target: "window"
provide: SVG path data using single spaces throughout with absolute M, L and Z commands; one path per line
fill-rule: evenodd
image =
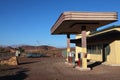
M 101 54 L 102 52 L 102 45 L 101 44 L 97 44 L 95 45 L 88 45 L 87 48 L 87 53 L 94 54 Z

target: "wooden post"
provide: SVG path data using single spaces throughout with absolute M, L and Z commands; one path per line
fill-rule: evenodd
M 86 55 L 87 51 L 87 47 L 86 34 L 86 26 L 82 26 L 81 30 L 82 29 L 81 35 L 82 33 L 82 42 L 81 40 L 82 44 L 82 56 L 83 54 L 82 59 L 82 68 L 87 69 L 87 56 Z
M 68 54 L 70 51 L 70 34 L 67 34 L 67 59 L 66 59 L 68 63 Z

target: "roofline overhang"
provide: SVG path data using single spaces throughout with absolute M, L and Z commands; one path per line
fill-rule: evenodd
M 52 27 L 51 30 L 51 34 L 60 34 L 61 33 L 62 34 L 61 32 L 57 33 L 54 32 L 62 25 L 60 24 L 64 23 L 66 21 L 73 21 L 75 22 L 71 25 L 80 24 L 88 24 L 88 25 L 93 23 L 98 24 L 100 23 L 96 22 L 97 21 L 108 21 L 110 23 L 114 22 L 118 20 L 118 15 L 117 17 L 118 13 L 116 12 L 63 12 L 59 17 L 55 23 Z M 78 23 L 79 22 L 76 21 L 83 21 Z M 69 32 L 67 33 L 71 33 L 73 32 Z M 62 33 L 64 34 L 66 33 Z M 74 34 L 76 34 L 75 32 Z M 89 22 L 86 22 L 87 21 Z
M 87 36 L 89 37 L 98 36 L 96 35 L 104 34 L 109 32 L 114 31 L 120 32 L 120 28 L 111 28 L 113 29 L 104 30 L 106 31 L 101 31 L 97 33 L 89 35 Z

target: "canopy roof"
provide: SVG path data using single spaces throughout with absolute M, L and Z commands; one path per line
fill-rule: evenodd
M 51 34 L 80 34 L 81 32 L 81 28 L 82 26 L 86 26 L 86 30 L 89 31 L 89 30 L 93 30 L 101 26 L 103 26 L 113 22 L 117 21 L 117 13 L 115 12 L 66 12 L 62 13 L 56 22 L 51 29 Z

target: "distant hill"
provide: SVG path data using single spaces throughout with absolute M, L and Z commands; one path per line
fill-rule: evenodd
M 52 46 L 45 45 L 37 46 L 24 45 L 19 47 L 23 48 L 25 51 L 33 51 L 40 50 L 38 51 L 43 50 L 56 50 L 60 49 Z
M 66 48 L 59 48 L 52 46 L 45 45 L 37 46 L 25 45 L 21 45 L 23 46 L 19 46 L 14 48 L 9 46 L 7 47 L 0 47 L 0 52 L 6 52 L 15 53 L 16 49 L 15 51 L 16 48 L 20 48 L 24 49 L 25 53 L 40 53 L 45 54 L 49 56 L 61 56 L 63 51 L 66 51 Z M 75 50 L 72 46 L 71 51 L 75 51 Z
M 62 56 L 61 55 L 63 49 L 57 48 L 53 46 L 43 45 L 39 46 L 35 46 L 23 45 L 25 46 L 20 46 L 21 48 L 25 50 L 25 52 L 39 53 L 46 54 L 48 56 L 56 56 L 54 55 L 58 56 Z

